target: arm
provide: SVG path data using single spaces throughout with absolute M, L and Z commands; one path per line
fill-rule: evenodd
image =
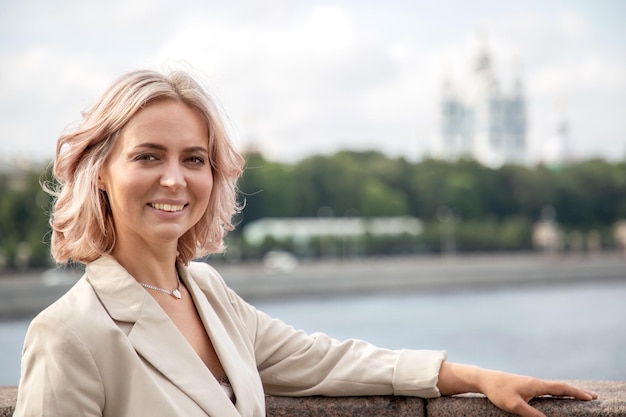
M 549 395 L 573 397 L 580 400 L 591 400 L 597 398 L 597 394 L 574 387 L 562 382 L 538 380 L 539 379 L 496 371 L 488 370 L 472 366 L 450 363 L 444 361 L 440 369 L 438 387 L 442 395 L 450 395 L 471 392 L 483 393 L 495 405 L 503 410 L 517 414 L 523 417 L 545 417 L 545 415 L 528 404 L 531 399 L 538 396 Z
M 22 372 L 14 416 L 63 416 L 77 415 L 94 417 L 101 416 L 104 403 L 103 388 L 98 377 L 99 373 L 89 351 L 78 337 L 62 322 L 50 317 L 43 315 L 33 320 L 27 333 L 22 358 Z
M 323 395 L 331 396 L 360 395 L 405 395 L 425 397 L 440 396 L 436 386 L 438 372 L 445 355 L 444 351 L 416 350 L 405 350 L 397 351 L 379 348 L 360 340 L 339 341 L 321 333 L 307 334 L 265 314 L 244 301 L 231 291 L 227 290 L 229 298 L 243 324 L 250 341 L 257 368 L 266 392 L 270 394 L 292 396 Z
M 366 342 L 357 340 L 338 341 L 324 334 L 307 334 L 265 314 L 246 302 L 230 289 L 215 270 L 206 264 L 191 263 L 189 270 L 209 300 L 216 305 L 223 304 L 224 309 L 222 313 L 225 326 L 229 328 L 234 342 L 246 351 L 245 355 L 255 367 L 267 394 L 291 396 L 322 395 L 340 396 L 345 395 L 399 395 L 429 397 L 440 396 L 436 384 L 440 366 L 446 355 L 444 351 L 420 350 L 406 350 L 396 351 L 378 348 Z

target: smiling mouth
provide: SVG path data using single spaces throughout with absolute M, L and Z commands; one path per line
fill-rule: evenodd
M 184 209 L 185 205 L 174 205 L 159 203 L 149 203 L 150 206 L 158 210 L 160 210 L 170 212 L 174 212 L 181 211 Z

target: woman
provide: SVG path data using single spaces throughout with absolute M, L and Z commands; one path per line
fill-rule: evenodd
M 356 340 L 338 342 L 323 334 L 307 335 L 259 312 L 228 289 L 216 271 L 206 264 L 192 262 L 192 258 L 221 250 L 225 233 L 233 228 L 231 217 L 238 211 L 236 182 L 243 169 L 243 158 L 233 149 L 219 115 L 208 94 L 187 74 L 178 72 L 167 76 L 152 71 L 137 71 L 120 77 L 84 116 L 80 127 L 59 137 L 54 172 L 59 184 L 52 216 L 52 255 L 58 263 L 77 262 L 86 264 L 85 274 L 67 294 L 40 314 L 30 324 L 24 347 L 21 379 L 15 416 L 63 415 L 100 416 L 264 416 L 264 394 L 296 396 L 311 395 L 407 395 L 430 397 L 465 392 L 482 392 L 499 407 L 526 416 L 540 415 L 526 402 L 533 397 L 548 394 L 569 396 L 588 401 L 596 395 L 562 383 L 545 381 L 446 362 L 444 351 L 384 350 Z

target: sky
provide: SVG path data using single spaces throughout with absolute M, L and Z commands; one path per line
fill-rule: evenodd
M 492 55 L 494 70 L 504 90 L 519 76 L 527 102 L 529 161 L 545 156 L 558 119 L 568 121 L 568 155 L 577 158 L 600 157 L 611 160 L 626 159 L 626 2 L 619 0 L 435 1 L 413 0 L 350 0 L 328 1 L 262 0 L 196 1 L 134 0 L 81 1 L 73 0 L 0 0 L 0 162 L 17 159 L 52 160 L 59 134 L 79 121 L 81 111 L 89 107 L 115 78 L 127 71 L 145 68 L 161 70 L 184 69 L 196 74 L 209 89 L 227 118 L 233 141 L 240 150 L 255 146 L 269 159 L 288 162 L 344 149 L 375 150 L 416 161 L 431 154 L 438 130 L 438 102 L 444 78 L 461 88 L 467 84 L 472 56 L 482 41 Z

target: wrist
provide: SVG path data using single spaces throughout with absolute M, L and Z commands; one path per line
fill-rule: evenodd
M 442 364 L 440 371 L 438 385 L 441 395 L 449 395 L 472 392 L 477 393 L 484 393 L 484 383 L 490 371 L 475 366 L 444 362 Z

